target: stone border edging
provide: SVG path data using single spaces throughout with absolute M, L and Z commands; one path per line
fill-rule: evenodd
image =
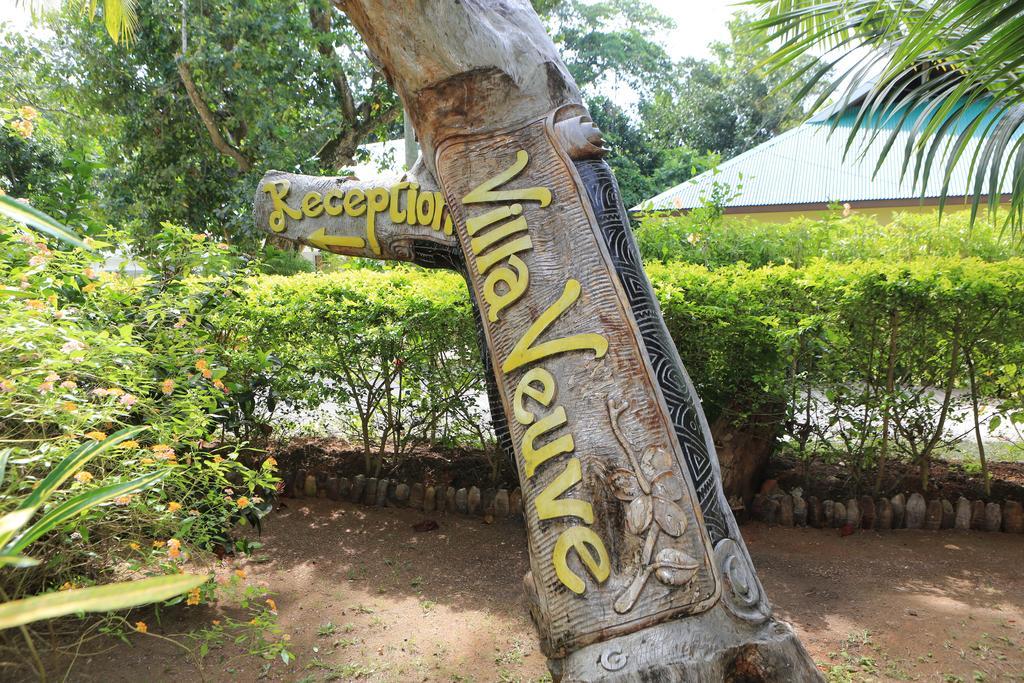
M 505 488 L 489 488 L 482 490 L 476 486 L 460 488 L 437 486 L 425 483 L 408 483 L 392 479 L 367 477 L 361 474 L 354 477 L 346 477 L 320 472 L 297 470 L 284 475 L 281 496 L 295 498 L 322 498 L 360 503 L 370 506 L 402 507 L 427 512 L 450 512 L 495 519 L 522 515 L 522 492 L 518 487 L 511 491 Z
M 799 488 L 788 494 L 781 489 L 766 486 L 754 497 L 750 510 L 752 518 L 771 524 L 801 527 L 874 530 L 911 529 L 937 530 L 950 529 L 1024 534 L 1024 507 L 1019 501 L 1007 500 L 1001 505 L 995 502 L 971 501 L 961 496 L 954 506 L 948 499 L 934 498 L 928 501 L 920 493 L 913 493 L 908 497 L 901 493 L 889 499 L 883 497 L 876 499 L 866 495 L 842 501 L 821 500 L 811 495 L 805 501 Z

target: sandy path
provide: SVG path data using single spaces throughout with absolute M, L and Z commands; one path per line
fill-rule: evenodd
M 286 500 L 287 507 L 267 519 L 262 562 L 225 563 L 224 573 L 243 566 L 247 582 L 273 590 L 282 625 L 298 659 L 288 667 L 277 660 L 270 667 L 231 644 L 212 650 L 203 663 L 207 681 L 233 680 L 526 681 L 546 679 L 546 671 L 523 600 L 520 579 L 528 566 L 522 525 L 505 521 L 490 525 L 463 517 L 441 516 L 439 530 L 417 534 L 410 526 L 425 516 L 408 510 L 383 510 L 323 501 Z M 776 611 L 796 626 L 809 650 L 833 680 L 1024 681 L 1024 537 L 1001 534 L 902 531 L 879 534 L 868 532 L 843 539 L 829 531 L 786 529 L 749 525 L 743 531 Z M 200 674 L 173 648 L 155 638 L 133 636 L 132 644 L 76 664 L 69 681 L 200 681 Z M 150 628 L 155 632 L 179 633 L 219 617 L 217 608 L 204 606 Z

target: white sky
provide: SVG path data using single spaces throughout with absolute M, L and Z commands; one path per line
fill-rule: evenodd
M 709 54 L 706 47 L 710 41 L 728 39 L 727 21 L 736 10 L 735 0 L 649 0 L 661 13 L 672 18 L 677 25 L 676 29 L 654 36 L 663 43 L 674 58 L 689 57 L 705 57 Z M 30 27 L 29 0 L 0 0 L 0 22 L 8 22 L 20 29 Z M 37 5 L 45 4 L 37 1 Z

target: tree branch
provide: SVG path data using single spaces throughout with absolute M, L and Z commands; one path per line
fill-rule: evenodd
M 179 75 L 188 95 L 202 122 L 208 130 L 214 147 L 221 153 L 234 159 L 242 171 L 247 172 L 252 169 L 252 162 L 236 148 L 229 143 L 221 134 L 213 113 L 203 99 L 195 84 L 187 63 L 183 56 L 179 54 L 176 58 L 176 64 Z
M 308 9 L 312 27 L 320 33 L 321 37 L 317 42 L 317 49 L 320 54 L 331 60 L 330 70 L 331 80 L 345 118 L 354 124 L 356 117 L 356 109 L 352 92 L 343 66 L 339 61 L 332 45 L 328 39 L 332 29 L 332 21 L 330 10 L 323 10 L 313 6 Z

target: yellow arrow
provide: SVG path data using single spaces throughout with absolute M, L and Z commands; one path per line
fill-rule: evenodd
M 318 248 L 331 251 L 331 247 L 353 248 L 360 249 L 365 248 L 366 243 L 364 239 L 360 237 L 350 236 L 329 236 L 325 234 L 325 228 L 320 228 L 305 238 L 305 241 Z

